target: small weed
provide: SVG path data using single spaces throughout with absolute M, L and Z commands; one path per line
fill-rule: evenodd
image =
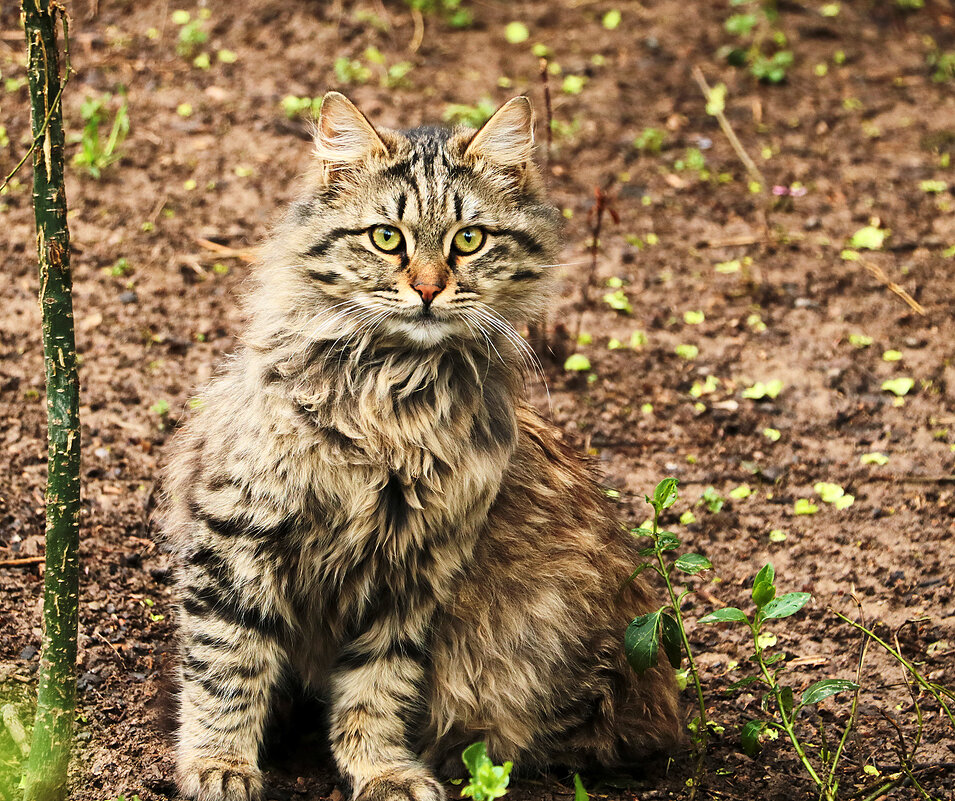
M 94 178 L 99 179 L 104 169 L 121 158 L 119 148 L 128 134 L 130 126 L 127 103 L 124 98 L 116 112 L 106 142 L 101 138 L 100 127 L 107 123 L 108 115 L 108 106 L 113 97 L 108 95 L 86 98 L 81 107 L 81 115 L 84 121 L 84 126 L 79 138 L 80 150 L 73 158 L 73 164 L 82 169 Z
M 308 97 L 300 97 L 292 95 L 286 95 L 280 102 L 280 106 L 288 118 L 292 119 L 298 116 L 310 116 L 317 119 L 321 108 L 322 101 L 321 97 L 312 98 Z
M 336 78 L 340 84 L 363 84 L 368 82 L 372 75 L 371 69 L 366 66 L 358 59 L 352 59 L 346 56 L 340 56 L 334 60 L 333 67 Z
M 523 22 L 517 21 L 511 21 L 505 28 L 504 36 L 507 42 L 511 44 L 520 44 L 527 41 L 530 36 L 529 30 Z
M 750 661 L 758 667 L 757 672 L 734 683 L 730 689 L 764 687 L 764 709 L 770 700 L 775 704 L 777 716 L 769 720 L 752 720 L 741 728 L 741 742 L 744 752 L 753 757 L 759 752 L 765 739 L 778 739 L 779 733 L 785 733 L 804 767 L 820 791 L 819 799 L 834 801 L 838 787 L 835 770 L 852 723 L 851 717 L 839 746 L 834 753 L 824 746 L 819 752 L 823 769 L 818 771 L 807 755 L 807 747 L 796 731 L 796 720 L 802 710 L 839 693 L 857 691 L 860 685 L 849 680 L 827 679 L 816 682 L 803 691 L 797 702 L 792 688 L 781 683 L 779 679 L 785 668 L 786 654 L 769 652 L 778 639 L 763 629 L 766 621 L 789 617 L 804 607 L 811 599 L 810 593 L 794 592 L 777 597 L 774 568 L 768 563 L 758 573 L 753 581 L 751 596 L 756 609 L 752 619 L 739 609 L 733 607 L 721 608 L 699 619 L 702 624 L 727 622 L 743 624 L 749 628 L 754 646 Z M 825 733 L 821 733 L 825 744 Z
M 935 51 L 927 55 L 927 64 L 934 69 L 932 79 L 934 82 L 941 83 L 955 80 L 955 51 L 943 52 L 939 51 Z
M 465 28 L 473 24 L 473 15 L 470 10 L 462 6 L 461 0 L 405 0 L 408 6 L 424 14 L 440 17 L 450 26 L 456 28 Z
M 699 349 L 696 345 L 688 344 L 679 344 L 674 349 L 674 353 L 680 358 L 689 361 L 696 359 L 699 354 Z
M 697 503 L 697 506 L 704 505 L 711 513 L 715 514 L 720 512 L 725 504 L 725 500 L 712 486 L 708 486 L 704 490 L 700 498 Z
M 659 530 L 660 518 L 663 511 L 673 506 L 678 499 L 678 481 L 674 478 L 666 478 L 658 484 L 652 498 L 646 495 L 646 501 L 654 508 L 651 526 L 635 529 L 632 534 L 650 541 L 648 546 L 639 551 L 640 555 L 651 560 L 639 564 L 623 586 L 629 585 L 643 570 L 652 569 L 662 578 L 667 588 L 669 603 L 650 613 L 639 616 L 632 620 L 625 633 L 624 648 L 629 664 L 640 675 L 657 664 L 660 645 L 674 670 L 679 670 L 685 655 L 689 668 L 687 683 L 692 680 L 699 707 L 699 715 L 688 725 L 698 752 L 697 776 L 692 780 L 698 784 L 703 767 L 702 757 L 705 753 L 710 726 L 708 722 L 701 681 L 690 646 L 681 609 L 684 601 L 693 591 L 687 587 L 678 592 L 675 585 L 678 572 L 691 576 L 712 568 L 712 564 L 705 556 L 695 553 L 684 553 L 671 560 L 663 554 L 679 549 L 681 542 L 673 533 Z
M 777 398 L 784 386 L 782 381 L 778 379 L 774 379 L 764 383 L 760 381 L 755 382 L 752 386 L 743 389 L 742 396 L 747 399 L 762 400 L 767 398 L 772 399 Z
M 443 114 L 444 121 L 463 125 L 474 128 L 478 128 L 489 119 L 496 109 L 496 105 L 490 98 L 484 97 L 475 105 L 459 104 L 446 104 Z
M 723 25 L 726 31 L 741 40 L 740 46 L 721 48 L 720 53 L 733 66 L 748 68 L 751 74 L 759 80 L 776 84 L 784 82 L 788 69 L 793 65 L 793 53 L 787 49 L 787 37 L 778 27 L 778 13 L 775 0 L 731 0 L 731 5 L 747 9 L 727 18 Z
M 613 309 L 624 314 L 631 314 L 633 310 L 629 299 L 622 289 L 615 289 L 613 292 L 607 293 L 603 296 L 603 300 Z
M 470 780 L 461 791 L 461 797 L 471 798 L 475 801 L 492 801 L 505 795 L 507 791 L 512 763 L 509 761 L 497 767 L 487 755 L 486 745 L 481 742 L 473 744 L 464 750 L 462 754 L 462 759 L 469 772 Z
M 591 370 L 591 364 L 588 358 L 582 354 L 576 353 L 568 357 L 564 364 L 565 371 L 583 372 Z

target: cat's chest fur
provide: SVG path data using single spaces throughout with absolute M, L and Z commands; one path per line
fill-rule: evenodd
M 475 536 L 500 486 L 516 440 L 513 379 L 500 374 L 472 353 L 383 351 L 366 354 L 363 360 L 327 371 L 328 360 L 273 385 L 273 399 L 291 418 L 303 468 L 294 472 L 308 485 L 306 495 L 313 504 L 296 559 L 294 587 L 301 602 L 333 609 L 333 616 L 343 621 L 360 614 L 361 608 L 383 594 L 406 595 L 426 579 L 429 591 L 441 596 L 472 551 Z

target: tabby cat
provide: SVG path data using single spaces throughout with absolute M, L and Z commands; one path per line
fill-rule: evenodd
M 662 665 L 638 679 L 622 656 L 623 631 L 631 617 L 654 608 L 645 585 L 625 581 L 638 559 L 632 539 L 613 518 L 591 472 L 523 398 L 526 345 L 513 327 L 540 314 L 549 300 L 558 251 L 560 214 L 542 197 L 541 178 L 532 161 L 533 113 L 524 96 L 507 102 L 479 131 L 425 127 L 403 132 L 376 129 L 344 95 L 328 93 L 322 105 L 308 187 L 266 244 L 249 305 L 250 322 L 237 353 L 203 394 L 199 410 L 178 436 L 165 477 L 164 526 L 177 564 L 181 661 L 177 772 L 182 793 L 200 801 L 256 799 L 263 793 L 258 753 L 274 690 L 285 675 L 294 674 L 328 700 L 331 750 L 341 772 L 359 801 L 441 801 L 446 794 L 436 778 L 459 767 L 462 747 L 484 740 L 491 758 L 531 767 L 627 764 L 678 742 L 681 728 L 672 669 Z

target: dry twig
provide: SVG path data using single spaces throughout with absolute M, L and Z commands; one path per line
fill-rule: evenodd
M 866 260 L 860 260 L 861 264 L 872 276 L 900 298 L 914 311 L 920 315 L 925 316 L 926 312 L 923 306 L 910 295 L 904 288 L 892 281 L 887 275 L 882 268 L 875 264 Z

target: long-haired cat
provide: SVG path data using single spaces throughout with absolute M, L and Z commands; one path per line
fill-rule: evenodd
M 255 799 L 263 788 L 257 757 L 273 690 L 289 670 L 328 699 L 331 748 L 338 766 L 359 801 L 440 801 L 445 793 L 435 777 L 459 761 L 462 748 L 481 739 L 492 758 L 529 766 L 624 765 L 677 742 L 681 725 L 672 670 L 662 665 L 637 678 L 621 653 L 627 621 L 653 607 L 645 585 L 625 580 L 639 559 L 632 537 L 615 521 L 590 471 L 523 398 L 524 342 L 514 327 L 537 316 L 549 301 L 559 244 L 559 214 L 544 198 L 533 159 L 533 114 L 526 97 L 510 100 L 478 131 L 424 127 L 404 132 L 377 130 L 344 95 L 327 94 L 316 130 L 315 164 L 306 189 L 266 244 L 249 305 L 250 322 L 237 353 L 203 394 L 200 409 L 177 438 L 166 474 L 165 530 L 177 560 L 182 661 L 177 763 L 182 793 L 202 801 Z

